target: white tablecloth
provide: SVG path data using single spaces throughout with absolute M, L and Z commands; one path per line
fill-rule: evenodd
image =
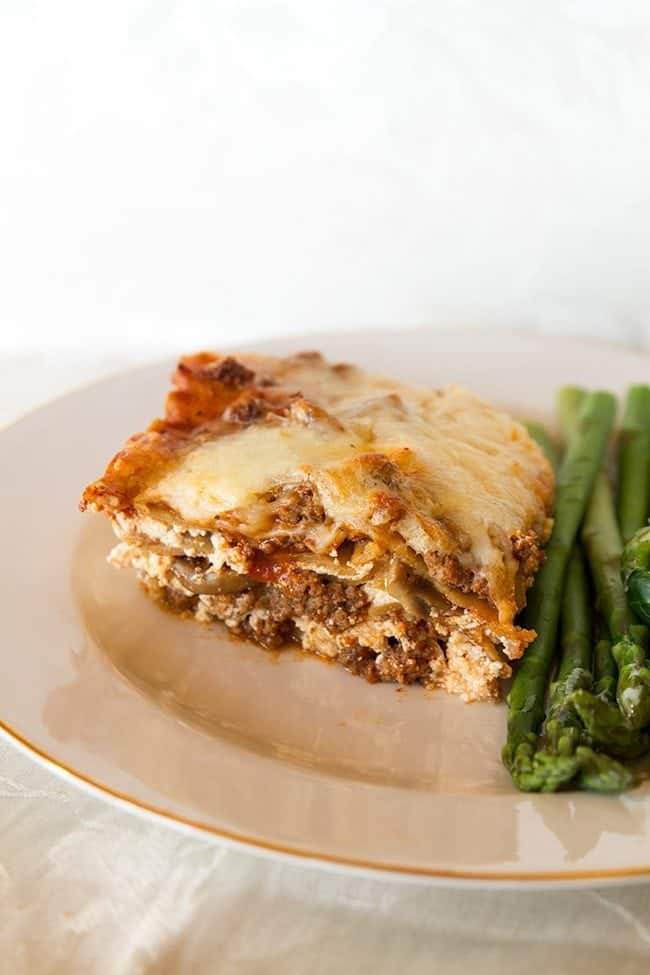
M 188 837 L 163 824 L 146 822 L 128 811 L 118 811 L 64 781 L 3 740 L 0 744 L 0 973 L 10 975 L 61 973 L 65 975 L 157 975 L 218 973 L 248 975 L 328 975 L 332 972 L 377 975 L 480 972 L 484 975 L 519 971 L 631 975 L 647 971 L 650 960 L 650 885 L 570 891 L 489 891 L 446 889 L 348 876 L 274 861 L 226 849 L 202 836 Z M 30 356 L 0 359 L 0 423 L 74 383 L 125 365 L 124 358 Z

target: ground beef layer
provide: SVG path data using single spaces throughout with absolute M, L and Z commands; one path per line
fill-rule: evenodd
M 112 556 L 115 564 L 135 567 L 149 595 L 176 612 L 184 612 L 205 623 L 222 622 L 233 633 L 271 650 L 296 645 L 306 652 L 337 661 L 350 672 L 364 677 L 370 682 L 390 681 L 402 684 L 421 683 L 428 687 L 439 687 L 469 700 L 493 699 L 499 696 L 499 679 L 510 676 L 510 667 L 485 627 L 457 606 L 435 614 L 435 618 L 411 618 L 397 602 L 377 604 L 365 587 L 311 571 L 297 569 L 283 576 L 281 584 L 263 583 L 231 573 L 218 583 L 233 591 L 202 593 L 190 591 L 201 586 L 210 588 L 213 576 L 208 570 L 201 577 L 201 559 L 181 560 L 122 544 Z M 191 561 L 192 575 L 186 571 Z

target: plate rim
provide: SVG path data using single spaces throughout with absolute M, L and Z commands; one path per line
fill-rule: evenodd
M 396 865 L 285 846 L 282 844 L 251 837 L 185 817 L 122 793 L 63 763 L 32 743 L 5 722 L 0 719 L 0 735 L 34 758 L 38 763 L 91 794 L 104 797 L 109 803 L 146 818 L 162 822 L 178 830 L 201 834 L 218 840 L 231 847 L 266 857 L 277 857 L 305 865 L 312 865 L 334 871 L 350 871 L 367 876 L 421 882 L 436 882 L 440 885 L 450 885 L 512 889 L 518 887 L 546 889 L 565 887 L 591 887 L 597 881 L 605 885 L 642 883 L 650 879 L 650 865 L 620 869 L 556 871 L 472 871 Z
M 302 846 L 286 846 L 281 843 L 254 837 L 187 817 L 119 791 L 78 770 L 50 754 L 0 719 L 0 735 L 41 765 L 85 791 L 133 813 L 165 823 L 173 828 L 216 839 L 228 846 L 262 856 L 278 858 L 334 871 L 350 871 L 368 876 L 396 880 L 498 889 L 519 887 L 548 889 L 552 888 L 641 883 L 650 879 L 650 865 L 578 870 L 522 870 L 488 871 L 403 865 L 310 850 Z M 532 329 L 459 326 L 424 326 L 402 328 L 409 333 L 465 333 L 468 337 L 479 332 L 504 340 L 509 337 L 591 347 L 638 355 L 650 362 L 650 350 L 631 344 L 574 335 L 555 335 Z M 0 425 L 0 435 L 30 417 L 69 397 L 128 375 L 173 363 L 179 353 L 169 349 L 164 355 L 112 370 L 93 379 L 75 384 L 18 414 L 8 423 Z M 221 348 L 251 351 L 278 341 L 297 345 L 316 345 L 322 339 L 362 330 L 349 328 L 336 330 L 270 336 L 240 343 L 227 338 L 219 343 Z M 396 333 L 395 325 L 362 329 L 369 334 Z

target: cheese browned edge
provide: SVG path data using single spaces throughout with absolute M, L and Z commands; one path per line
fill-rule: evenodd
M 550 533 L 554 481 L 548 462 L 520 424 L 460 387 L 427 390 L 372 376 L 353 366 L 327 363 L 317 352 L 280 358 L 246 355 L 231 357 L 205 352 L 179 360 L 163 418 L 129 440 L 109 464 L 103 477 L 85 489 L 80 507 L 107 513 L 121 542 L 110 556 L 115 565 L 135 567 L 149 594 L 172 608 L 204 621 L 221 620 L 232 630 L 268 647 L 296 642 L 305 650 L 335 659 L 371 680 L 417 681 L 475 700 L 498 696 L 499 679 L 511 675 L 508 661 L 520 657 L 535 634 L 518 626 L 515 619 L 543 557 L 542 548 Z

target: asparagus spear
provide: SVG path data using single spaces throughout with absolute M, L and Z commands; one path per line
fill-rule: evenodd
M 598 599 L 598 608 L 606 621 L 612 640 L 616 642 L 629 633 L 634 621 L 629 610 L 621 578 L 621 567 L 622 545 L 614 507 L 611 489 L 605 474 L 600 474 L 597 479 L 585 516 L 582 532 L 582 538 L 589 561 Z
M 643 649 L 644 634 L 633 625 L 619 581 L 619 567 L 621 555 L 621 542 L 606 475 L 601 471 L 597 479 L 585 519 L 583 538 L 589 556 L 601 610 L 607 619 L 615 644 L 612 653 L 617 664 L 625 669 L 618 679 L 621 706 L 627 715 L 634 713 L 637 726 L 645 722 L 648 692 L 644 692 L 645 676 L 642 672 L 645 655 Z M 570 430 L 580 403 L 586 394 L 575 387 L 566 387 L 559 393 L 558 404 L 561 425 L 566 435 Z M 620 642 L 628 633 L 632 639 Z M 648 550 L 650 562 L 650 536 Z M 599 740 L 607 738 L 604 733 Z M 650 572 L 648 582 L 650 590 Z
M 545 727 L 548 749 L 562 762 L 554 769 L 551 756 L 537 771 L 537 778 L 545 777 L 545 791 L 549 791 L 549 784 L 569 771 L 568 757 L 573 756 L 578 767 L 572 777 L 579 788 L 600 792 L 621 792 L 633 785 L 633 776 L 628 770 L 608 754 L 598 753 L 591 748 L 592 739 L 587 733 L 574 703 L 576 691 L 589 692 L 592 687 L 592 623 L 589 599 L 589 588 L 586 567 L 580 547 L 576 542 L 570 559 L 564 593 L 561 621 L 561 658 L 556 682 L 552 685 Z
M 532 744 L 524 744 L 518 750 L 516 766 L 513 770 L 513 778 L 522 791 L 554 792 L 571 782 L 579 774 L 581 763 L 574 753 L 573 740 L 560 740 L 560 730 L 571 723 L 568 710 L 563 709 L 565 684 L 564 680 L 560 685 L 556 685 L 554 723 L 557 728 L 554 752 L 538 748 Z M 560 452 L 544 427 L 534 422 L 530 421 L 525 424 L 529 433 L 542 449 L 551 463 L 556 474 L 560 464 Z M 574 640 L 567 634 L 567 652 L 574 646 Z M 571 668 L 567 666 L 562 678 L 568 678 Z M 571 599 L 579 598 L 574 589 Z M 577 584 L 586 583 L 586 579 L 579 579 Z
M 525 624 L 536 630 L 537 635 L 520 664 L 508 698 L 509 709 L 507 739 L 503 752 L 504 763 L 510 770 L 515 771 L 518 749 L 523 745 L 535 747 L 537 733 L 544 715 L 546 686 L 554 654 L 563 584 L 569 556 L 609 439 L 615 411 L 615 400 L 609 393 L 600 392 L 587 395 L 580 408 L 558 476 L 554 527 L 546 552 L 546 561 L 533 586 L 525 616 Z
M 629 636 L 625 636 L 613 646 L 612 652 L 617 664 L 619 672 L 617 687 L 617 700 L 620 708 L 631 726 L 636 729 L 641 729 L 650 723 L 650 669 L 646 665 L 645 650 Z
M 635 778 L 632 772 L 619 762 L 602 752 L 597 752 L 588 747 L 581 746 L 576 749 L 576 755 L 581 763 L 581 767 L 578 782 L 580 788 L 591 791 L 615 793 L 626 791 L 635 783 Z
M 582 739 L 582 726 L 571 700 L 572 693 L 581 688 L 590 690 L 592 686 L 591 662 L 592 652 L 592 622 L 589 603 L 589 593 L 586 567 L 580 546 L 575 544 L 569 562 L 563 596 L 561 619 L 561 657 L 556 681 L 551 687 L 545 729 L 548 745 L 553 752 L 563 754 L 574 751 Z
M 562 654 L 557 683 L 552 687 L 546 728 L 547 748 L 536 747 L 534 734 L 518 747 L 512 772 L 513 780 L 522 791 L 554 792 L 575 780 L 578 787 L 601 792 L 617 792 L 628 788 L 631 783 L 630 772 L 607 755 L 598 754 L 584 744 L 585 732 L 570 699 L 576 688 L 591 686 L 590 658 L 591 654 L 589 600 L 588 585 L 583 559 L 577 549 L 571 555 L 562 616 Z M 568 430 L 574 423 L 578 408 L 586 394 L 573 386 L 563 391 L 563 416 Z M 529 431 L 546 451 L 556 470 L 558 465 L 556 448 L 543 427 L 531 423 Z
M 637 733 L 630 729 L 614 700 L 617 678 L 617 670 L 609 640 L 600 640 L 594 652 L 595 694 L 590 693 L 585 681 L 572 696 L 570 705 L 585 728 L 586 737 L 614 754 L 624 757 L 632 757 L 646 750 L 645 743 L 641 742 Z M 603 781 L 610 781 L 615 792 L 628 787 L 633 783 L 632 775 L 618 763 L 611 764 L 612 760 L 601 755 L 598 763 L 592 764 L 591 757 L 595 752 L 582 750 L 583 761 L 590 766 L 580 774 L 581 785 L 586 788 L 596 787 L 603 792 Z M 565 437 L 569 437 L 578 411 L 587 393 L 576 387 L 564 387 L 558 394 L 558 414 Z M 597 479 L 599 493 L 606 496 L 608 490 L 605 475 L 601 472 Z M 609 518 L 607 524 L 615 527 L 615 518 Z
M 619 521 L 625 548 L 623 559 L 623 576 L 629 604 L 636 616 L 646 624 L 650 624 L 650 530 L 646 526 L 648 511 L 650 479 L 650 386 L 631 386 L 628 392 L 625 412 L 619 439 Z
M 648 512 L 648 494 L 650 471 L 650 385 L 630 386 L 626 400 L 625 410 L 619 436 L 619 480 L 618 515 L 622 538 L 625 543 L 640 529 L 646 524 Z
M 638 731 L 630 727 L 616 703 L 601 694 L 593 694 L 583 689 L 579 689 L 573 694 L 572 703 L 588 735 L 594 743 L 604 748 L 613 755 L 622 758 L 635 758 L 647 753 L 650 748 L 650 734 L 646 731 Z
M 572 698 L 572 704 L 588 735 L 594 742 L 618 757 L 635 757 L 647 751 L 650 746 L 650 739 L 631 728 L 615 702 L 615 693 L 617 682 L 617 669 L 609 640 L 600 640 L 594 651 L 595 685 L 593 695 L 585 688 L 578 689 Z M 617 549 L 615 523 L 608 497 L 608 490 L 605 474 L 598 477 L 597 499 L 591 513 L 593 517 L 591 527 L 592 533 L 598 533 L 598 514 L 604 515 L 606 533 L 612 543 L 607 557 L 597 560 L 595 575 L 602 602 L 618 622 L 619 629 L 631 623 L 621 600 L 616 578 Z M 576 410 L 585 394 L 574 386 L 560 391 L 558 402 L 561 424 L 566 435 L 575 419 Z M 648 561 L 650 564 L 650 534 L 648 540 Z M 630 496 L 629 485 L 626 496 Z
M 576 753 L 562 754 L 553 754 L 542 749 L 537 749 L 535 735 L 531 735 L 517 746 L 510 769 L 513 781 L 519 790 L 526 792 L 554 792 L 569 784 L 579 774 L 582 763 L 580 758 Z
M 605 475 L 601 474 L 597 479 L 584 521 L 582 536 L 589 560 L 597 593 L 599 608 L 606 620 L 613 641 L 612 654 L 618 667 L 617 698 L 620 709 L 633 728 L 639 729 L 650 721 L 650 670 L 645 665 L 645 650 L 643 644 L 643 635 L 635 624 L 629 609 L 621 576 L 621 562 L 622 546 L 610 487 Z
M 611 652 L 611 644 L 609 640 L 601 639 L 596 646 L 594 653 L 595 684 L 593 693 L 580 689 L 574 693 L 571 702 L 584 727 L 587 734 L 596 745 L 606 748 L 609 753 L 617 757 L 631 759 L 640 757 L 650 751 L 650 732 L 633 729 L 626 720 L 616 702 L 617 668 Z
M 594 653 L 595 685 L 593 694 L 580 691 L 573 696 L 572 703 L 588 734 L 595 743 L 607 748 L 608 752 L 621 758 L 636 758 L 650 751 L 650 732 L 640 732 L 630 727 L 616 703 L 617 668 L 611 652 L 611 641 L 602 638 L 596 646 Z

